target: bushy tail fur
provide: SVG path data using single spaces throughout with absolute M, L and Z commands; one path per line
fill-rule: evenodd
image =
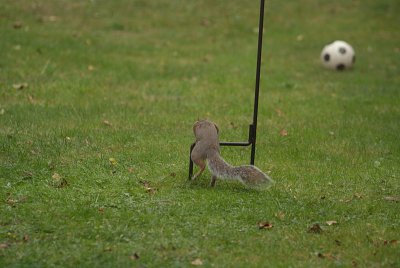
M 249 187 L 253 187 L 266 186 L 274 182 L 273 180 L 259 169 L 253 165 L 233 166 L 228 163 L 220 156 L 218 152 L 215 152 L 207 157 L 208 161 L 208 166 L 211 173 L 215 176 L 219 178 L 228 179 L 236 179 Z

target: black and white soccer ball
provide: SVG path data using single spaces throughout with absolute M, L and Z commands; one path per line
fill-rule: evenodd
M 342 71 L 351 68 L 355 62 L 355 54 L 354 50 L 351 45 L 343 41 L 338 40 L 331 43 L 325 46 L 322 51 L 320 56 L 323 66 L 329 69 L 338 70 Z

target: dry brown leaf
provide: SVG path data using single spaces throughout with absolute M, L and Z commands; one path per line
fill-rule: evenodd
M 52 176 L 53 182 L 52 181 L 52 186 L 56 188 L 62 188 L 68 185 L 68 183 L 65 178 L 62 178 L 59 174 L 55 172 Z
M 282 211 L 277 211 L 279 212 L 275 213 L 275 217 L 280 218 L 278 219 L 283 220 L 285 217 L 285 213 Z
M 140 180 L 139 182 L 146 188 L 146 187 L 150 187 L 150 183 L 148 181 L 144 180 Z
M 204 19 L 201 21 L 201 25 L 205 27 L 208 27 L 210 25 L 210 21 L 208 19 Z
M 334 260 L 337 258 L 331 253 L 319 253 L 316 255 L 320 258 L 324 258 L 332 260 Z
M 271 223 L 267 221 L 263 222 L 259 222 L 258 225 L 259 229 L 271 229 L 273 227 L 272 223 Z
M 279 134 L 281 135 L 279 136 L 284 136 L 282 137 L 287 136 L 288 136 L 288 131 L 285 129 L 281 129 Z
M 136 260 L 140 258 L 138 254 L 136 253 L 134 253 L 128 257 L 132 260 Z
M 9 247 L 11 245 L 7 243 L 1 243 L 0 246 L 0 250 L 3 249 L 5 249 Z
M 112 126 L 112 124 L 107 120 L 103 120 L 103 124 L 107 126 Z
M 141 180 L 140 182 L 143 186 L 146 192 L 150 194 L 154 194 L 155 193 L 157 189 L 150 186 L 150 182 L 149 182 L 145 180 Z
M 6 201 L 7 204 L 12 207 L 16 207 L 15 206 L 18 201 L 18 200 L 13 199 L 10 197 L 8 197 Z
M 400 196 L 388 196 L 384 197 L 385 200 L 387 201 L 400 202 Z
M 24 242 L 28 242 L 29 240 L 29 234 L 28 236 L 27 234 L 23 236 L 23 240 Z
M 321 233 L 322 231 L 322 229 L 318 223 L 315 224 L 311 225 L 313 226 L 310 226 L 307 232 L 312 233 Z
M 384 245 L 396 245 L 398 242 L 398 240 L 385 240 L 384 243 Z
M 53 180 L 55 180 L 56 181 L 61 179 L 61 177 L 58 173 L 54 173 L 52 176 Z
M 297 35 L 296 40 L 300 42 L 301 41 L 303 41 L 304 37 L 301 33 L 300 35 Z
M 154 188 L 149 187 L 145 187 L 145 191 L 150 194 L 154 194 L 156 191 L 156 189 Z
M 28 87 L 28 83 L 16 83 L 18 84 L 13 84 L 13 88 L 19 90 L 20 90 L 24 89 Z
M 326 224 L 329 226 L 338 224 L 337 223 L 337 221 L 332 220 L 330 221 L 326 221 Z
M 23 25 L 21 21 L 15 21 L 13 25 L 13 28 L 16 29 L 20 29 Z
M 109 161 L 112 166 L 118 165 L 117 164 L 117 162 L 115 158 L 109 158 Z
M 92 65 L 88 65 L 87 69 L 90 71 L 94 71 L 95 69 L 96 68 Z
M 28 95 L 28 100 L 31 104 L 35 104 L 36 102 L 33 96 L 32 95 Z
M 283 112 L 278 108 L 276 108 L 275 111 L 276 112 L 278 117 L 282 117 L 283 116 Z
M 191 262 L 192 265 L 199 266 L 203 265 L 203 261 L 199 258 L 197 258 Z
M 104 213 L 104 209 L 105 208 L 101 207 L 97 210 L 101 213 Z

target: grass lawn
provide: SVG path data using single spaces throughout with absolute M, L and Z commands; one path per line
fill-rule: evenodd
M 208 118 L 219 124 L 221 141 L 241 141 L 246 139 L 252 113 L 259 1 L 185 1 L 181 0 L 53 1 L 3 0 L 0 7 L 0 267 L 265 267 L 400 267 L 400 31 L 399 0 L 316 1 L 266 1 L 265 26 L 256 164 L 277 182 L 273 187 L 265 191 L 251 190 L 236 182 L 218 181 L 215 188 L 209 188 L 210 176 L 208 171 L 195 182 L 187 181 L 189 145 L 193 142 L 192 124 L 199 118 Z M 325 70 L 320 66 L 319 53 L 324 45 L 335 39 L 347 40 L 356 49 L 357 61 L 353 70 L 341 72 Z M 226 160 L 236 165 L 249 163 L 250 148 L 223 148 L 222 154 Z M 272 228 L 259 229 L 259 223 L 272 223 Z

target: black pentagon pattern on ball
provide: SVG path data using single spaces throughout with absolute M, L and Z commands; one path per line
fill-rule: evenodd
M 330 56 L 327 52 L 324 56 L 324 59 L 327 63 L 330 59 Z
M 339 53 L 341 54 L 345 54 L 347 52 L 346 48 L 342 47 L 339 48 Z
M 343 64 L 338 64 L 336 67 L 337 70 L 341 71 L 345 69 L 345 65 Z

